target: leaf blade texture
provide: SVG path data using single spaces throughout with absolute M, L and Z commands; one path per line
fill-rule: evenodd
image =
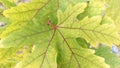
M 99 56 L 104 57 L 106 59 L 105 62 L 110 65 L 111 68 L 115 68 L 120 67 L 120 61 L 118 60 L 120 60 L 119 56 L 111 52 L 111 48 L 107 46 L 100 46 L 96 51 L 96 53 L 95 54 Z
M 109 68 L 109 65 L 104 62 L 104 58 L 96 56 L 94 53 L 96 51 L 89 49 L 80 47 L 82 46 L 86 46 L 86 42 L 83 42 L 83 44 L 78 44 L 78 42 L 76 42 L 76 38 L 81 37 L 83 38 L 87 41 L 91 43 L 94 47 L 98 46 L 94 44 L 98 44 L 99 42 L 112 44 L 113 43 L 118 43 L 119 39 L 118 38 L 117 31 L 113 23 L 112 19 L 110 19 L 111 24 L 105 23 L 109 21 L 105 21 L 107 20 L 102 21 L 102 16 L 97 15 L 90 18 L 87 15 L 84 19 L 80 20 L 77 19 L 77 16 L 85 11 L 86 6 L 87 8 L 87 3 L 85 2 L 80 3 L 76 4 L 67 4 L 64 8 L 67 8 L 63 10 L 62 11 L 63 7 L 64 6 L 59 6 L 62 2 L 66 5 L 67 1 L 65 2 L 58 0 L 33 0 L 33 1 L 27 4 L 22 4 L 22 3 L 15 7 L 13 7 L 4 11 L 3 13 L 6 17 L 10 19 L 12 23 L 7 27 L 5 31 L 3 31 L 1 35 L 0 46 L 2 48 L 8 48 L 12 47 L 15 48 L 20 49 L 20 47 L 29 46 L 33 45 L 32 49 L 32 52 L 24 56 L 24 54 L 22 60 L 19 59 L 19 63 L 14 67 L 19 68 L 32 68 L 33 66 L 36 68 L 57 68 L 55 67 L 62 68 L 86 68 L 88 64 L 89 68 Z M 101 21 L 103 22 L 101 25 Z M 88 37 L 90 36 L 91 38 Z M 14 51 L 13 54 L 15 53 Z

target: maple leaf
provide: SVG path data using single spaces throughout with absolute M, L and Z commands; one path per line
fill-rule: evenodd
M 76 42 L 76 38 L 81 37 L 93 44 L 96 43 L 102 42 L 103 43 L 118 43 L 119 41 L 118 34 L 117 36 L 117 31 L 113 23 L 109 24 L 101 24 L 102 17 L 100 16 L 95 16 L 90 18 L 86 17 L 80 21 L 76 18 L 79 14 L 83 13 L 87 5 L 87 3 L 79 3 L 75 5 L 72 4 L 65 6 L 66 8 L 63 12 L 62 7 L 60 7 L 60 6 L 63 1 L 55 0 L 32 0 L 34 1 L 27 4 L 20 4 L 17 6 L 10 9 L 5 10 L 3 14 L 11 20 L 13 22 L 7 28 L 0 36 L 1 38 L 0 43 L 0 47 L 3 48 L 11 48 L 9 47 L 17 48 L 17 50 L 26 45 L 31 46 L 29 45 L 34 45 L 35 47 L 32 53 L 23 58 L 21 62 L 20 62 L 14 67 L 17 68 L 34 68 L 32 67 L 39 68 L 57 68 L 55 67 L 62 68 L 87 68 L 89 65 L 89 68 L 109 68 L 109 65 L 104 62 L 104 58 L 94 55 L 94 50 L 82 48 L 82 44 L 78 44 L 78 42 Z M 98 45 L 93 45 L 96 46 Z
M 111 20 L 111 25 L 110 22 L 106 24 L 100 25 L 102 21 L 102 23 L 104 23 L 108 20 L 104 21 L 106 20 L 102 20 L 102 16 L 96 16 L 89 18 L 87 17 L 80 21 L 76 21 L 76 17 L 68 17 L 70 18 L 64 21 L 64 19 L 68 18 L 66 17 L 68 16 L 64 14 L 69 12 L 67 11 L 63 13 L 59 11 L 59 14 L 57 15 L 60 15 L 59 18 L 58 17 L 60 23 L 58 24 L 61 24 L 59 27 L 62 32 L 63 33 L 64 33 L 67 38 L 72 37 L 82 37 L 89 41 L 90 41 L 90 42 L 93 46 L 97 46 L 95 45 L 99 43 L 99 42 L 109 44 L 115 43 L 119 43 L 119 38 L 117 37 L 119 37 L 117 29 L 112 21 Z

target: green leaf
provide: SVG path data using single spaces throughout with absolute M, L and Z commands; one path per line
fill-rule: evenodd
M 90 43 L 88 43 L 84 38 L 78 37 L 80 38 L 76 38 L 76 40 L 80 46 L 82 46 L 84 48 L 89 48 L 90 47 Z
M 12 68 L 20 61 L 27 56 L 32 53 L 32 51 L 33 47 L 31 46 L 23 46 L 25 47 L 20 47 L 12 48 L 14 47 L 8 48 L 0 48 L 0 68 Z
M 14 68 L 14 67 L 16 63 L 15 61 L 9 61 L 7 62 L 6 62 L 2 64 L 0 64 L 0 68 Z
M 26 4 L 20 3 L 22 4 L 20 4 L 16 7 L 12 7 L 12 8 L 5 11 L 4 12 L 3 14 L 7 17 L 8 17 L 12 20 L 17 21 L 32 21 L 30 20 L 34 18 L 34 15 L 35 17 L 37 13 L 38 15 L 39 10 L 40 12 L 42 8 L 46 6 L 49 2 L 48 0 L 43 0 L 45 1 L 39 0 L 40 1 L 35 0 L 37 1 L 34 0 L 33 2 Z M 20 17 L 22 18 L 19 18 Z
M 96 53 L 95 54 L 99 56 L 104 57 L 106 59 L 105 62 L 110 65 L 111 68 L 116 68 L 120 67 L 120 60 L 119 56 L 111 52 L 111 48 L 107 46 L 100 46 L 96 51 Z
M 80 21 L 77 20 L 76 17 L 79 13 L 79 11 L 77 14 L 78 9 L 77 8 L 75 9 L 70 9 L 73 10 L 74 11 L 66 10 L 65 12 L 59 11 L 58 12 L 58 19 L 59 23 L 60 27 L 59 25 L 60 30 L 64 33 L 66 37 L 82 37 L 89 41 L 89 42 L 95 46 L 97 46 L 93 44 L 98 44 L 99 42 L 109 44 L 115 43 L 119 43 L 120 40 L 119 37 L 116 26 L 115 25 L 113 21 L 111 24 L 106 24 L 100 25 L 100 24 L 102 21 L 102 16 L 94 16 L 90 18 L 86 17 L 82 20 Z M 104 21 L 105 24 L 105 22 L 107 23 L 108 21 Z M 74 12 L 75 11 L 77 12 Z
M 3 16 L 0 16 L 0 34 L 3 32 L 10 23 L 9 19 Z
M 60 4 L 59 5 L 61 10 L 65 11 L 67 8 L 66 6 L 71 5 L 69 4 L 74 5 L 76 5 L 74 4 L 85 2 L 83 3 L 87 2 L 86 3 L 89 1 L 90 2 L 94 0 L 70 0 L 64 1 L 66 0 L 60 0 Z
M 101 24 L 100 22 L 101 26 L 103 24 L 110 24 L 114 23 L 114 19 L 113 21 L 110 17 L 106 16 L 104 16 L 102 19 Z
M 20 1 L 18 0 L 7 0 L 13 3 Z
M 93 1 L 93 2 L 88 3 L 86 9 L 85 7 L 85 11 L 77 16 L 78 19 L 81 20 L 87 16 L 91 17 L 94 16 L 100 15 L 101 17 L 103 15 L 106 9 L 106 8 L 103 2 L 97 2 Z
M 31 53 L 24 57 L 22 61 L 18 63 L 15 67 L 18 68 L 34 68 L 32 67 L 39 68 L 71 68 L 87 68 L 89 65 L 89 68 L 109 68 L 109 65 L 104 62 L 104 58 L 99 57 L 95 55 L 94 54 L 94 50 L 83 48 L 77 43 L 76 38 L 80 37 L 84 38 L 88 41 L 89 41 L 93 44 L 94 43 L 102 42 L 109 43 L 115 43 L 119 41 L 117 36 L 116 33 L 117 33 L 113 24 L 106 24 L 100 25 L 102 16 L 97 16 L 90 18 L 87 17 L 80 21 L 77 20 L 77 18 L 78 14 L 82 13 L 87 5 L 86 3 L 79 3 L 73 6 L 74 5 L 68 5 L 68 7 L 63 13 L 60 6 L 59 8 L 60 1 L 59 3 L 58 0 L 34 0 L 33 2 L 26 4 L 21 4 L 17 6 L 10 9 L 4 11 L 4 15 L 9 18 L 12 22 L 12 24 L 8 26 L 8 28 L 2 33 L 0 43 L 0 47 L 3 48 L 11 48 L 9 47 L 17 48 L 17 50 L 26 45 L 35 45 L 32 49 L 32 53 Z M 83 29 L 79 29 L 80 26 Z M 92 38 L 94 40 L 90 40 Z M 88 37 L 89 35 L 91 38 Z M 86 34 L 87 31 L 87 36 Z
M 13 22 L 9 27 L 8 25 L 8 27 L 3 33 L 1 36 L 1 37 L 5 37 L 12 32 L 13 32 L 19 29 L 28 24 L 30 23 L 28 22 L 36 23 L 37 20 L 37 23 L 42 22 L 42 23 L 45 22 L 47 23 L 47 20 L 50 19 L 54 22 L 57 23 L 57 22 L 56 18 L 57 19 L 55 15 L 57 13 L 55 12 L 58 8 L 57 1 L 51 0 L 53 1 L 46 0 L 42 1 L 44 0 L 34 0 L 33 2 L 26 4 L 21 4 L 16 7 L 10 8 L 12 9 L 5 10 L 3 14 L 7 17 L 11 19 Z M 51 7 L 52 7 L 54 6 L 54 7 L 52 10 Z M 53 3 L 57 3 L 55 4 L 53 6 Z M 19 18 L 20 17 L 22 18 Z M 39 21 L 40 20 L 42 21 Z
M 16 53 L 16 49 L 14 48 L 8 48 L 6 49 L 0 49 L 0 61 L 1 59 L 0 63 L 4 63 L 2 62 L 6 61 L 12 57 L 10 56 L 14 57 L 12 55 Z
M 64 35 L 63 37 L 61 33 L 60 35 L 59 33 L 54 36 L 56 36 L 53 41 L 54 42 L 56 41 L 57 43 L 52 43 L 51 41 L 51 46 L 47 45 L 44 42 L 39 45 L 36 45 L 34 52 L 29 56 L 25 58 L 22 62 L 18 63 L 15 68 L 33 68 L 31 67 L 39 68 L 57 68 L 55 67 L 62 68 L 85 68 L 89 66 L 89 68 L 109 68 L 109 64 L 108 66 L 105 62 L 104 64 L 104 59 L 95 55 L 94 54 L 95 51 L 93 50 L 81 48 L 81 46 L 79 46 L 75 39 L 65 39 L 64 42 L 62 40 L 64 39 Z M 54 49 L 55 47 L 53 46 L 56 46 L 56 50 Z M 49 49 L 46 48 L 49 46 Z M 69 42 L 68 44 L 66 43 Z M 62 38 L 60 37 L 62 36 Z M 46 51 L 47 49 L 47 53 Z
M 105 62 L 104 64 L 104 58 L 99 57 L 95 55 L 94 56 L 95 51 L 90 49 L 83 48 L 80 46 L 78 44 L 75 39 L 67 39 L 63 41 L 65 42 L 64 43 L 58 46 L 58 55 L 57 56 L 58 68 L 88 68 L 86 67 L 93 68 L 109 68 L 109 64 L 108 66 Z
M 15 65 L 18 61 L 18 59 L 15 59 L 16 50 L 18 49 L 13 48 L 1 49 L 0 47 L 0 68 L 11 68 L 15 66 Z
M 56 60 L 56 52 L 53 46 L 49 46 L 49 47 L 48 49 L 48 44 L 46 43 L 41 43 L 41 46 L 40 44 L 35 46 L 34 52 L 32 54 L 25 58 L 14 67 L 17 68 L 34 68 L 32 67 L 39 68 L 56 68 L 57 65 Z
M 0 1 L 6 8 L 10 8 L 16 6 L 15 3 L 13 3 L 7 0 L 0 0 Z
M 109 7 L 107 10 L 107 15 L 111 17 L 113 17 L 111 18 L 115 20 L 119 17 L 120 13 L 120 12 L 115 12 L 120 10 L 119 4 L 120 6 L 119 2 L 120 2 L 119 0 L 115 0 L 113 1 L 107 1 L 106 5 L 110 6 Z
M 112 0 L 114 1 L 109 1 L 105 4 L 108 5 L 109 5 L 109 7 L 107 11 L 107 15 L 111 17 L 113 20 L 114 18 L 114 22 L 115 22 L 117 27 L 120 33 L 120 20 L 119 22 L 120 18 L 120 12 L 116 12 L 116 11 L 120 11 L 120 5 L 119 7 L 120 3 L 119 4 L 120 0 Z

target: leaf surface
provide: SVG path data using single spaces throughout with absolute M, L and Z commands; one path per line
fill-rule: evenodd
M 96 15 L 104 16 L 105 15 L 106 7 L 104 3 L 104 2 L 97 1 L 99 2 L 94 1 L 92 2 L 88 2 L 87 4 L 87 8 L 86 6 L 85 11 L 77 16 L 78 19 L 81 20 L 87 16 L 89 17 L 98 16 Z
M 57 58 L 58 68 L 88 68 L 86 67 L 93 68 L 110 68 L 108 67 L 110 66 L 105 63 L 104 62 L 104 58 L 99 57 L 95 55 L 94 54 L 95 51 L 90 49 L 82 48 L 83 47 L 80 47 L 84 45 L 79 45 L 75 39 L 65 39 L 63 44 L 59 45 L 58 48 L 58 53 Z
M 85 3 L 79 3 L 75 5 L 71 5 L 65 6 L 68 8 L 64 10 L 66 11 L 59 10 L 62 8 L 59 5 L 59 0 L 34 0 L 34 1 L 27 4 L 21 4 L 17 6 L 10 9 L 4 11 L 4 15 L 9 18 L 12 22 L 12 24 L 8 26 L 8 28 L 1 34 L 0 47 L 2 48 L 19 47 L 23 47 L 27 45 L 35 45 L 35 49 L 33 46 L 32 53 L 24 57 L 22 61 L 18 63 L 15 67 L 18 68 L 34 68 L 32 67 L 39 68 L 57 68 L 55 67 L 62 68 L 71 68 L 69 67 L 76 68 L 85 68 L 89 66 L 91 68 L 109 68 L 109 64 L 108 66 L 104 61 L 104 59 L 95 55 L 94 54 L 94 50 L 86 49 L 83 48 L 77 43 L 75 39 L 79 37 L 83 37 L 86 40 L 93 44 L 94 43 L 100 43 L 98 42 L 107 43 L 116 43 L 119 41 L 115 27 L 113 24 L 106 24 L 100 25 L 102 17 L 100 16 L 91 17 L 91 18 L 86 17 L 82 20 L 80 22 L 77 18 L 78 14 L 80 14 L 85 11 L 85 7 L 88 5 Z
M 113 43 L 119 43 L 119 36 L 117 30 L 117 29 L 114 23 L 111 19 L 108 22 L 106 17 L 106 20 L 102 20 L 102 16 L 94 16 L 90 18 L 89 17 L 85 17 L 84 19 L 80 21 L 76 19 L 76 16 L 80 13 L 78 12 L 77 14 L 78 9 L 77 11 L 77 7 L 76 9 L 73 10 L 72 8 L 73 11 L 66 10 L 65 12 L 59 11 L 58 12 L 58 19 L 59 23 L 60 27 L 59 25 L 60 30 L 64 33 L 66 37 L 82 37 L 89 41 L 90 43 L 94 44 L 98 44 L 99 42 L 104 43 L 110 44 Z M 99 25 L 102 23 L 106 23 L 108 24 Z M 76 11 L 75 13 L 73 12 Z M 110 23 L 111 21 L 111 25 Z
M 99 56 L 104 57 L 106 59 L 105 62 L 110 65 L 111 68 L 116 68 L 120 67 L 120 60 L 119 56 L 111 52 L 111 48 L 107 46 L 100 46 L 96 51 L 96 53 L 95 54 Z
M 0 0 L 0 1 L 6 8 L 10 8 L 16 6 L 15 3 L 13 3 L 7 0 Z

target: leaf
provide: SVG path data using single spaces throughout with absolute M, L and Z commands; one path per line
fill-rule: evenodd
M 95 55 L 94 54 L 95 51 L 90 49 L 83 48 L 80 46 L 78 44 L 75 39 L 64 39 L 64 43 L 58 46 L 58 54 L 57 58 L 58 68 L 88 68 L 86 67 L 93 68 L 109 68 L 109 64 L 108 66 L 105 62 L 104 64 L 104 59 Z
M 58 10 L 58 9 L 62 8 L 57 5 L 59 4 L 58 0 L 34 0 L 33 2 L 26 4 L 20 4 L 20 5 L 10 9 L 6 10 L 5 9 L 4 15 L 9 18 L 11 19 L 12 23 L 8 28 L 5 32 L 2 33 L 0 43 L 0 47 L 3 48 L 8 48 L 12 47 L 14 48 L 18 47 L 18 49 L 20 49 L 19 47 L 23 47 L 27 45 L 33 45 L 36 47 L 32 49 L 32 53 L 23 58 L 23 60 L 14 67 L 19 68 L 34 68 L 32 67 L 39 68 L 69 68 L 69 64 L 72 68 L 77 68 L 75 67 L 81 68 L 85 68 L 89 66 L 91 68 L 99 68 L 97 67 L 104 68 L 109 68 L 109 65 L 104 62 L 104 59 L 95 55 L 94 54 L 94 50 L 86 49 L 82 48 L 76 41 L 77 36 L 78 37 L 82 37 L 89 40 L 90 42 L 94 42 L 97 41 L 96 43 L 103 40 L 104 39 L 100 40 L 98 38 L 93 41 L 90 41 L 84 34 L 86 33 L 77 33 L 77 31 L 81 31 L 80 30 L 72 29 L 66 29 L 68 28 L 63 29 L 62 26 L 65 27 L 69 27 L 69 25 L 72 25 L 77 28 L 81 25 L 83 25 L 87 26 L 83 28 L 85 29 L 88 27 L 89 30 L 94 33 L 93 28 L 95 28 L 97 24 L 100 27 L 95 29 L 98 33 L 95 34 L 99 34 L 100 30 L 104 29 L 103 28 L 103 27 L 107 29 L 108 24 L 100 25 L 101 17 L 99 16 L 94 17 L 90 18 L 86 18 L 82 20 L 83 21 L 82 24 L 81 23 L 81 21 L 76 22 L 77 21 L 76 18 L 78 14 L 82 13 L 87 5 L 86 3 L 79 3 L 73 6 L 74 5 L 69 5 L 67 9 L 63 12 L 60 10 Z M 113 31 L 111 26 L 113 25 L 109 24 L 110 29 L 103 31 L 100 33 L 100 37 L 104 36 L 103 34 L 105 33 L 105 37 L 112 40 L 112 42 L 116 41 L 117 43 L 118 39 L 117 40 L 113 39 L 114 36 L 113 35 L 114 34 L 116 36 Z M 109 33 L 109 30 L 113 32 L 113 34 L 112 34 Z M 86 25 L 90 23 L 92 25 Z M 73 30 L 74 32 L 75 30 L 76 34 L 74 34 Z M 77 34 L 82 34 L 82 36 L 81 36 Z M 90 35 L 93 39 L 93 35 Z M 28 10 L 30 9 L 34 11 L 32 11 Z M 96 21 L 95 23 L 96 19 L 98 19 L 97 22 Z M 23 24 L 22 26 L 19 24 Z M 76 21 L 72 20 L 75 19 Z M 20 9 L 24 8 L 23 9 L 23 10 Z M 111 39 L 111 35 L 112 35 L 112 37 Z M 111 40 L 110 41 L 107 42 L 111 42 Z M 86 22 L 89 21 L 91 22 Z M 15 26 L 15 30 L 14 28 Z M 72 55 L 72 59 L 71 57 Z M 70 62 L 69 60 L 70 58 Z
M 16 15 L 15 16 L 19 16 L 19 15 L 15 14 L 13 12 L 15 11 L 12 12 L 13 13 L 13 15 L 8 16 L 9 17 L 17 21 L 18 21 L 18 22 L 13 23 L 13 25 L 10 25 L 10 28 L 8 27 L 8 29 L 6 31 L 3 32 L 3 34 L 1 35 L 2 40 L 1 40 L 1 44 L 2 44 L 1 47 L 6 47 L 7 46 L 8 48 L 9 46 L 11 47 L 11 46 L 14 47 L 14 46 L 17 46 L 21 44 L 21 45 L 31 45 L 31 44 L 39 43 L 40 42 L 39 39 L 42 39 L 43 38 L 44 39 L 44 35 L 47 38 L 44 40 L 43 41 L 47 40 L 48 39 L 50 38 L 49 35 L 54 31 L 51 32 L 52 29 L 51 27 L 47 25 L 47 20 L 48 20 L 48 17 L 49 15 L 47 16 L 43 14 L 42 12 L 40 14 L 43 14 L 43 15 L 41 15 L 34 18 L 33 21 L 29 21 L 29 20 L 28 21 L 24 21 L 25 18 L 24 19 L 23 18 L 21 18 L 21 21 L 20 21 L 20 19 L 18 18 L 19 20 L 16 19 L 14 19 L 14 17 L 12 18 L 12 16 Z M 31 22 L 29 24 L 26 25 L 26 24 L 25 25 L 22 24 L 23 26 L 22 26 L 20 24 L 17 24 L 17 23 L 19 23 L 19 21 L 21 22 L 22 20 L 23 19 L 23 22 L 22 23 L 24 22 L 25 23 L 25 22 Z M 87 4 L 84 3 L 80 5 L 79 3 L 78 6 L 79 6 L 81 7 Z M 56 23 L 57 22 L 52 20 L 52 18 L 54 19 L 54 17 L 52 17 L 50 19 L 54 22 Z M 24 13 L 26 18 L 27 18 L 28 16 L 27 16 L 27 13 Z M 41 16 L 43 17 L 44 16 L 45 18 L 42 18 L 40 21 Z M 79 10 L 80 11 L 82 12 L 81 9 L 84 9 L 84 7 Z M 12 11 L 13 8 L 10 9 L 9 11 L 10 12 L 10 10 Z M 50 5 L 51 5 L 52 1 L 50 2 Z M 8 10 L 5 11 L 6 14 Z M 19 8 L 19 7 L 16 7 L 16 8 Z M 48 10 L 46 11 L 46 14 Z M 32 41 L 32 42 L 29 42 L 29 41 Z M 32 16 L 32 14 L 30 14 Z M 30 18 L 30 20 L 32 19 Z M 50 33 L 48 31 L 50 31 Z M 38 37 L 38 39 L 36 37 Z M 26 39 L 26 41 L 24 41 Z M 24 43 L 22 43 L 24 41 Z M 4 46 L 2 46 L 3 44 Z M 77 6 L 74 6 L 77 7 Z M 55 18 L 56 21 L 56 18 Z M 15 24 L 15 26 L 14 25 Z M 31 28 L 31 27 L 33 27 Z M 13 42 L 13 41 L 15 41 Z M 5 46 L 5 45 L 7 45 Z M 34 3 L 34 2 L 33 2 Z M 29 5 L 29 4 L 28 4 Z M 49 8 L 49 7 L 48 7 Z M 56 9 L 55 9 L 56 10 Z M 23 11 L 23 10 L 22 10 Z M 28 11 L 29 12 L 29 11 Z M 22 15 L 22 14 L 21 14 Z M 7 15 L 6 15 L 7 16 Z M 11 16 L 11 17 L 10 16 Z M 30 16 L 29 16 L 30 17 Z M 17 17 L 16 17 L 17 18 Z M 47 20 L 46 19 L 47 19 Z M 16 24 L 17 24 L 17 25 Z M 22 28 L 21 28 L 22 27 Z M 37 29 L 37 30 L 36 30 Z M 29 43 L 28 43 L 29 42 Z M 22 44 L 21 43 L 22 43 Z
M 118 57 L 119 56 L 111 52 L 111 48 L 107 46 L 100 46 L 96 51 L 96 53 L 95 54 L 99 56 L 104 57 L 106 59 L 105 62 L 110 65 L 111 68 L 116 68 L 120 67 L 120 58 Z
M 5 11 L 4 12 L 3 14 L 7 17 L 8 17 L 13 20 L 16 21 L 31 21 L 32 17 L 33 19 L 35 14 L 36 15 L 38 11 L 40 11 L 45 5 L 46 7 L 47 2 L 48 3 L 50 2 L 48 0 L 40 1 L 42 0 L 38 1 L 37 0 L 30 3 L 26 4 L 20 4 L 16 7 L 12 7 L 12 8 Z M 20 17 L 22 18 L 19 18 Z
M 22 59 L 30 54 L 31 54 L 32 50 L 32 47 L 31 46 L 27 47 L 29 46 L 23 46 L 25 47 L 20 47 L 12 48 L 14 47 L 8 48 L 0 48 L 0 68 L 13 68 L 18 62 L 22 60 Z
M 20 0 L 7 0 L 13 3 L 14 3 L 16 2 Z
M 3 32 L 10 23 L 9 19 L 3 16 L 0 16 L 0 34 Z
M 76 38 L 76 40 L 78 43 L 80 45 L 84 48 L 89 48 L 90 47 L 90 43 L 88 43 L 84 38 L 78 37 L 80 38 Z
M 106 8 L 103 2 L 97 1 L 99 2 L 94 1 L 89 3 L 88 2 L 86 9 L 85 7 L 85 11 L 77 16 L 78 19 L 81 20 L 87 16 L 91 17 L 99 15 L 102 16 L 106 13 L 105 12 Z
M 6 62 L 2 64 L 0 64 L 0 68 L 13 68 L 16 63 L 15 61 L 10 61 Z
M 47 43 L 49 38 L 50 40 L 51 32 L 48 31 L 52 30 L 48 28 L 50 27 L 47 25 L 47 21 L 46 19 L 48 19 L 49 15 L 53 13 L 55 11 L 56 11 L 56 7 L 55 9 L 54 8 L 52 12 L 51 8 L 50 10 L 49 7 L 53 7 L 55 5 L 53 5 L 54 1 L 53 3 L 54 0 L 50 1 L 50 5 L 52 3 L 53 6 L 47 5 L 49 6 L 45 7 L 44 5 L 45 9 L 46 10 L 41 10 L 43 11 L 39 13 L 40 15 L 36 17 L 35 16 L 35 20 L 34 18 L 32 22 L 31 21 L 31 19 L 27 21 L 21 20 L 23 19 L 15 21 L 9 26 L 8 27 L 3 33 L 1 36 L 3 38 L 5 38 L 9 36 L 8 43 L 6 46 L 2 46 L 4 47 L 8 47 L 7 48 L 11 47 L 15 47 L 15 46 L 19 48 L 20 47 L 22 47 L 19 45 L 24 45 L 24 43 L 21 43 L 25 40 L 22 38 L 26 36 L 27 39 L 26 39 L 25 44 L 27 45 L 28 43 L 28 45 L 31 44 L 30 45 L 38 43 L 45 41 L 46 41 Z M 31 37 L 31 40 L 30 38 L 27 38 L 27 36 L 27 35 Z M 40 18 L 42 18 L 43 16 L 44 18 L 40 20 Z M 30 43 L 29 43 L 29 41 L 34 41 Z M 31 23 L 30 24 L 26 25 L 27 23 Z M 16 37 L 12 35 L 14 35 L 15 33 Z M 43 38 L 45 40 L 40 40 Z M 18 40 L 19 41 L 15 41 L 15 39 Z M 36 4 L 40 4 L 38 3 L 36 2 Z M 25 12 L 25 16 L 27 16 L 26 14 Z M 49 19 L 55 18 L 53 17 Z M 47 32 L 47 34 L 43 34 L 45 33 Z M 13 18 L 10 19 L 12 20 L 15 18 L 11 19 Z M 35 38 L 37 37 L 40 39 Z M 10 42 L 12 43 L 9 44 L 9 42 Z M 9 10 L 8 12 L 11 10 L 7 9 Z M 48 39 L 47 37 L 45 36 L 48 36 Z M 35 39 L 32 39 L 33 37 Z M 40 55 L 40 54 L 41 53 L 37 54 Z M 35 56 L 31 57 L 34 58 L 34 57 Z M 45 12 L 44 14 L 42 13 Z M 22 7 L 24 7 L 23 5 Z M 30 5 L 29 7 L 31 7 Z M 37 12 L 39 12 L 38 10 Z M 10 17 L 12 17 L 11 15 Z M 22 21 L 22 25 L 21 23 Z M 46 23 L 44 23 L 45 21 Z M 17 36 L 16 34 L 17 32 Z M 11 33 L 11 37 L 10 35 Z M 39 34 L 39 38 L 38 36 Z M 12 39 L 13 37 L 14 39 Z M 30 40 L 26 40 L 28 39 Z M 53 57 L 52 59 L 54 59 Z M 39 66 L 38 64 L 37 66 Z M 7 17 L 7 14 L 6 15 Z M 16 15 L 17 17 L 17 14 Z M 43 27 L 40 27 L 41 26 Z M 47 29 L 46 27 L 47 26 Z M 46 29 L 43 29 L 44 28 Z M 46 40 L 45 38 L 46 37 Z M 8 46 L 9 45 L 11 46 Z M 45 49 L 45 46 L 44 47 Z
M 110 17 L 106 16 L 104 16 L 102 19 L 101 24 L 100 22 L 101 26 L 103 24 L 110 24 L 114 23 L 114 19 L 113 21 Z
M 60 0 L 60 4 L 59 5 L 61 10 L 64 11 L 68 8 L 64 6 L 66 6 L 71 5 L 69 4 L 74 5 L 81 2 L 82 4 L 82 2 L 86 2 L 87 3 L 89 1 L 90 2 L 94 0 L 69 0 L 65 1 L 66 0 Z
M 115 22 L 117 27 L 120 33 L 120 27 L 119 29 L 120 25 L 120 21 L 119 23 L 120 17 L 120 12 L 116 12 L 116 11 L 120 11 L 120 5 L 119 7 L 120 3 L 119 5 L 120 0 L 115 0 L 111 1 L 107 1 L 106 4 L 108 6 L 109 6 L 107 10 L 107 15 L 111 17 L 113 20 L 114 18 L 114 22 Z
M 15 65 L 18 61 L 18 59 L 15 59 L 16 49 L 14 48 L 9 48 L 7 49 L 0 49 L 0 68 L 11 68 L 15 66 Z
M 10 8 L 16 6 L 15 3 L 13 3 L 7 0 L 0 0 L 0 1 L 6 8 Z
M 7 17 L 14 21 L 9 27 L 8 25 L 8 29 L 7 27 L 6 32 L 5 30 L 1 36 L 2 37 L 6 37 L 8 34 L 17 30 L 28 24 L 29 24 L 29 22 L 37 23 L 35 22 L 40 20 L 38 19 L 43 19 L 39 22 L 47 22 L 48 18 L 52 19 L 54 23 L 55 21 L 56 23 L 56 19 L 53 19 L 56 17 L 54 17 L 56 13 L 54 12 L 57 10 L 58 6 L 55 4 L 53 5 L 54 1 L 56 3 L 58 1 L 51 0 L 53 1 L 46 0 L 42 1 L 44 0 L 34 0 L 33 2 L 26 4 L 21 4 L 16 7 L 9 9 L 5 11 L 4 12 L 3 14 Z M 51 10 L 50 8 L 52 7 L 54 6 L 55 7 Z M 21 10 L 22 8 L 22 12 Z M 19 18 L 20 17 L 22 18 Z
M 113 1 L 107 1 L 106 5 L 109 5 L 109 7 L 107 11 L 107 15 L 112 17 L 112 19 L 116 20 L 117 18 L 118 17 L 119 17 L 120 12 L 116 12 L 114 11 L 119 11 L 120 9 L 119 4 L 120 6 L 119 2 L 120 2 L 119 0 L 115 0 Z
M 79 46 L 78 45 L 75 39 L 74 40 L 72 39 L 68 39 L 64 40 L 64 42 L 61 41 L 65 38 L 63 37 L 64 38 L 59 38 L 63 35 L 60 35 L 59 33 L 54 36 L 56 36 L 53 41 L 54 43 L 56 40 L 57 44 L 56 42 L 55 44 L 51 42 L 51 46 L 49 46 L 49 49 L 46 49 L 48 47 L 44 45 L 47 43 L 42 43 L 40 44 L 42 45 L 37 45 L 34 52 L 29 56 L 25 58 L 26 59 L 21 62 L 17 64 L 15 68 L 33 68 L 31 67 L 40 68 L 38 67 L 43 68 L 54 68 L 58 67 L 59 68 L 85 68 L 89 66 L 89 68 L 100 68 L 98 67 L 103 68 L 109 68 L 109 65 L 108 65 L 104 63 L 104 59 L 100 57 L 94 55 L 94 51 L 89 49 L 86 49 L 82 48 Z M 57 53 L 55 50 L 54 50 L 54 46 L 56 46 Z M 66 43 L 69 42 L 69 43 L 67 46 Z M 37 47 L 39 46 L 39 48 Z M 47 52 L 45 51 L 47 50 Z M 56 57 L 57 55 L 57 59 Z M 89 55 L 89 59 L 88 57 Z M 41 65 L 42 63 L 42 67 Z M 80 63 L 80 67 L 79 65 Z M 44 59 L 41 59 L 42 58 Z
M 16 53 L 16 49 L 14 48 L 9 48 L 5 49 L 0 49 L 0 61 L 1 59 L 0 63 L 4 63 L 3 62 L 8 60 L 8 58 L 9 60 L 11 56 L 14 57 L 12 55 Z M 13 54 L 13 52 L 14 52 L 14 53 Z
M 115 43 L 119 43 L 119 36 L 117 30 L 117 29 L 114 24 L 112 20 L 112 24 L 107 24 L 100 25 L 100 24 L 102 20 L 102 16 L 95 16 L 90 18 L 86 17 L 82 20 L 80 21 L 79 21 L 76 19 L 77 13 L 76 11 L 74 14 L 71 13 L 75 11 L 70 11 L 68 10 L 64 12 L 60 11 L 58 13 L 59 25 L 60 25 L 59 27 L 62 32 L 63 33 L 64 33 L 66 37 L 82 37 L 89 41 L 89 42 L 95 46 L 97 46 L 93 44 L 98 44 L 99 42 L 108 44 Z M 105 21 L 103 22 L 105 23 Z M 107 20 L 106 22 L 107 23 Z
M 56 52 L 53 46 L 51 46 L 53 45 L 49 46 L 49 49 L 47 43 L 41 43 L 41 45 L 36 45 L 35 48 L 34 52 L 30 55 L 27 57 L 23 59 L 24 60 L 20 62 L 14 67 L 17 68 L 34 68 L 32 67 L 39 68 L 56 68 L 57 65 L 56 60 Z

